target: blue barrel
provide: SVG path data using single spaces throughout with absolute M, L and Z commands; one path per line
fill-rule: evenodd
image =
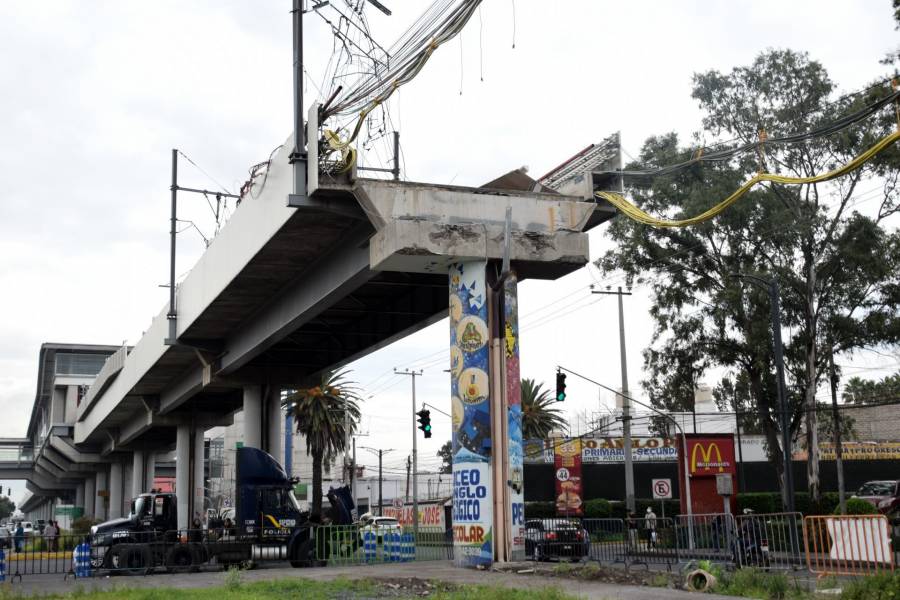
M 366 562 L 374 562 L 377 558 L 377 535 L 368 527 L 363 531 L 363 536 L 364 558 Z
M 415 537 L 414 533 L 405 533 L 403 536 L 403 546 L 404 562 L 410 562 L 415 560 Z
M 87 542 L 83 542 L 77 545 L 73 551 L 73 565 L 76 578 L 86 578 L 91 576 L 91 550 L 90 546 Z
M 400 534 L 392 532 L 384 534 L 385 553 L 388 555 L 388 560 L 391 562 L 398 562 L 400 559 Z

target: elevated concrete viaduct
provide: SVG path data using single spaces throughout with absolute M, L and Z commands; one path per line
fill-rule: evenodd
M 553 279 L 583 266 L 588 260 L 587 230 L 611 217 L 614 209 L 596 204 L 590 197 L 566 196 L 544 189 L 526 177 L 527 189 L 517 183 L 510 189 L 501 189 L 513 179 L 503 178 L 481 189 L 357 178 L 354 172 L 337 178 L 319 172 L 317 185 L 309 195 L 293 193 L 294 171 L 288 160 L 291 138 L 271 162 L 267 175 L 256 180 L 231 218 L 176 290 L 176 340 L 168 340 L 168 307 L 161 311 L 136 345 L 111 357 L 78 407 L 73 436 L 74 449 L 91 448 L 102 457 L 129 452 L 136 463 L 145 452 L 176 447 L 178 489 L 194 490 L 194 494 L 179 494 L 179 526 L 185 526 L 202 504 L 195 456 L 205 428 L 230 423 L 235 411 L 244 410 L 244 441 L 281 456 L 280 390 L 304 385 L 322 371 L 343 365 L 447 316 L 455 288 L 447 276 L 459 265 L 480 264 L 481 277 L 501 286 L 527 278 Z M 508 256 L 512 276 L 498 277 L 504 256 Z

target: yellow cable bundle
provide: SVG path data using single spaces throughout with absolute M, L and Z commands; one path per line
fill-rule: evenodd
M 714 206 L 697 216 L 678 220 L 659 219 L 645 212 L 618 193 L 600 191 L 594 193 L 596 197 L 607 201 L 631 219 L 644 224 L 659 227 L 683 227 L 702 223 L 715 217 L 743 196 L 758 183 L 766 181 L 785 184 L 808 184 L 828 181 L 844 175 L 857 169 L 900 139 L 900 129 L 883 138 L 870 148 L 843 166 L 828 172 L 809 177 L 791 177 L 768 173 L 759 173 L 744 184 L 732 194 Z

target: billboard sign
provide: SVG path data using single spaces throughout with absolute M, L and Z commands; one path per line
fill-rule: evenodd
M 583 516 L 582 483 L 581 440 L 576 438 L 558 443 L 555 449 L 555 464 L 556 470 L 555 485 L 557 514 L 561 516 Z

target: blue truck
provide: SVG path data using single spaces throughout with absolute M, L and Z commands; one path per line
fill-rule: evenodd
M 328 547 L 316 548 L 315 529 L 322 524 L 314 521 L 308 511 L 303 510 L 294 495 L 292 481 L 278 462 L 270 455 L 256 448 L 243 447 L 237 450 L 234 523 L 210 523 L 206 529 L 179 530 L 177 526 L 177 499 L 174 493 L 144 493 L 133 500 L 129 516 L 100 523 L 90 528 L 91 560 L 93 568 L 134 575 L 143 574 L 160 567 L 173 571 L 187 571 L 212 562 L 220 565 L 250 565 L 261 561 L 284 560 L 296 568 L 316 564 L 316 557 L 328 556 Z M 351 525 L 354 505 L 348 486 L 328 491 L 330 510 L 327 521 L 331 525 Z

